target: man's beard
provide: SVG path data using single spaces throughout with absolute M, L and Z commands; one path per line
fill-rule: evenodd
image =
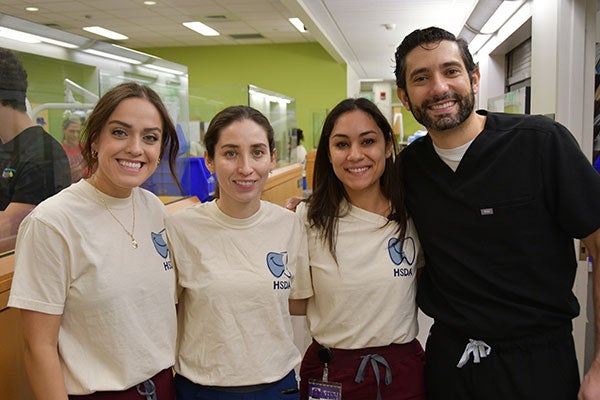
M 428 130 L 441 131 L 455 128 L 468 118 L 474 108 L 474 93 L 472 88 L 468 96 L 462 96 L 458 94 L 449 94 L 423 102 L 420 106 L 416 106 L 408 99 L 409 106 L 414 118 Z M 444 101 L 447 100 L 456 100 L 459 108 L 457 115 L 449 114 L 443 114 L 432 117 L 428 114 L 428 106 L 435 103 Z

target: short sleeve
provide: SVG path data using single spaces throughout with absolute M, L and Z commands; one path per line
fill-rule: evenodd
M 582 152 L 576 140 L 566 128 L 559 124 L 555 123 L 551 132 L 546 136 L 541 149 L 541 155 L 544 184 L 549 209 L 555 214 L 562 228 L 575 238 L 581 238 L 589 235 L 600 227 L 600 176 Z
M 69 285 L 68 246 L 63 237 L 55 230 L 31 214 L 23 220 L 19 230 L 15 252 L 15 268 L 8 305 L 11 307 L 31 310 L 54 315 L 62 315 Z
M 305 299 L 314 295 L 310 270 L 306 227 L 302 219 L 302 215 L 306 215 L 304 211 L 304 203 L 301 203 L 294 216 L 295 221 L 294 226 L 295 232 L 294 236 L 299 238 L 299 245 L 297 250 L 296 269 L 295 273 L 292 279 L 292 288 L 290 296 L 291 299 Z

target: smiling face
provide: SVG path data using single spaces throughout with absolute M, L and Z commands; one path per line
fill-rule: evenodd
M 139 98 L 129 98 L 124 100 L 117 106 L 104 125 L 96 141 L 92 143 L 92 149 L 97 152 L 98 167 L 91 179 L 92 183 L 101 191 L 113 197 L 128 197 L 133 188 L 143 183 L 156 169 L 161 150 L 161 142 L 163 126 L 161 117 L 157 109 L 149 101 Z
M 275 151 L 271 154 L 266 130 L 260 125 L 249 119 L 235 121 L 222 128 L 219 133 L 219 137 L 214 150 L 214 159 L 205 154 L 208 169 L 217 176 L 219 191 L 218 205 L 221 210 L 228 215 L 237 218 L 246 218 L 258 211 L 260 207 L 260 196 L 268 178 L 269 172 L 275 167 L 276 159 Z
M 385 169 L 386 158 L 392 156 L 392 146 L 391 142 L 386 145 L 385 136 L 371 115 L 361 110 L 354 110 L 340 115 L 333 127 L 329 140 L 329 158 L 335 174 L 342 183 L 351 201 L 359 196 L 381 194 L 380 179 Z
M 416 120 L 426 127 L 433 134 L 442 131 L 452 130 L 460 125 L 474 114 L 474 96 L 478 89 L 479 81 L 479 71 L 477 70 L 470 76 L 464 65 L 459 48 L 456 42 L 444 40 L 438 43 L 432 43 L 417 47 L 410 51 L 406 57 L 406 91 L 398 88 L 398 95 L 404 104 L 413 114 Z

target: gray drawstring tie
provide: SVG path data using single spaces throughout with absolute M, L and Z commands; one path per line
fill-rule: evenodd
M 464 351 L 457 365 L 458 368 L 462 368 L 466 364 L 468 363 L 471 353 L 473 356 L 473 363 L 480 363 L 481 358 L 487 357 L 491 352 L 491 348 L 488 344 L 483 341 L 479 340 L 469 339 Z
M 361 356 L 362 360 L 359 366 L 355 379 L 355 383 L 361 383 L 364 381 L 364 377 L 367 363 L 369 359 L 374 373 L 377 385 L 377 400 L 381 400 L 380 387 L 379 389 L 380 380 L 379 369 L 377 364 L 379 363 L 383 365 L 386 369 L 385 384 L 390 385 L 392 381 L 392 374 L 391 369 L 388 363 L 385 358 L 377 354 L 369 354 L 371 355 Z
M 145 397 L 146 400 L 157 400 L 156 390 L 155 389 L 155 385 L 151 379 L 149 379 L 138 385 L 137 386 L 136 388 L 139 395 Z M 141 388 L 143 385 L 143 389 Z

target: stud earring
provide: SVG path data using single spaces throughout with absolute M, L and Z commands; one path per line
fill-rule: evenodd
M 98 152 L 94 150 L 92 150 L 91 153 L 91 157 L 94 159 L 96 159 L 98 155 Z

